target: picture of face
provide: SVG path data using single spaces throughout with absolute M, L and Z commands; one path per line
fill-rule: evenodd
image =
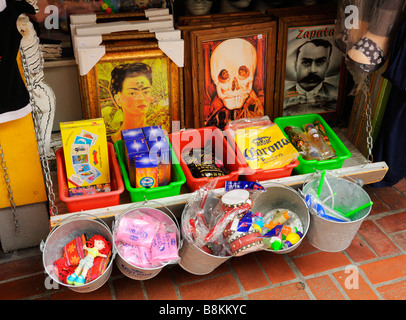
M 286 61 L 285 83 L 283 107 L 283 115 L 291 115 L 311 113 L 319 113 L 337 110 L 337 103 L 341 58 L 341 53 L 333 46 L 334 25 L 329 26 L 314 26 L 296 27 L 288 29 L 288 43 Z
M 143 126 L 146 122 L 146 115 L 152 101 L 152 82 L 151 69 L 147 64 L 140 63 L 121 65 L 112 70 L 112 77 L 111 90 L 116 104 L 123 110 L 125 122 L 139 122 Z M 130 124 L 124 123 L 123 125 L 127 127 Z
M 97 64 L 97 77 L 99 89 L 101 112 L 105 122 L 108 136 L 110 141 L 114 142 L 121 139 L 121 130 L 136 128 L 152 125 L 161 125 L 163 129 L 170 131 L 169 89 L 168 78 L 168 63 L 167 58 L 158 58 L 154 59 L 145 59 L 141 61 L 107 62 Z
M 319 41 L 310 41 L 303 44 L 297 51 L 297 57 L 295 61 L 296 78 L 297 82 L 304 90 L 309 91 L 313 90 L 318 85 L 324 81 L 326 72 L 328 68 L 329 64 L 332 47 L 329 41 L 317 39 Z
M 210 59 L 207 68 L 210 72 L 210 77 L 204 77 L 211 82 L 204 85 L 208 88 L 209 98 L 205 103 L 204 113 L 206 126 L 213 125 L 223 129 L 230 120 L 262 116 L 264 114 L 263 97 L 263 91 L 260 95 L 258 88 L 254 88 L 254 79 L 256 79 L 261 83 L 260 87 L 264 88 L 264 77 L 259 77 L 257 72 L 258 64 L 258 54 L 254 39 L 235 38 L 222 41 L 217 41 L 212 47 Z M 265 64 L 261 63 L 261 70 Z
M 193 15 L 195 16 L 209 14 L 212 6 L 213 2 L 212 0 L 185 0 L 184 5 L 186 10 L 186 14 L 189 15 Z

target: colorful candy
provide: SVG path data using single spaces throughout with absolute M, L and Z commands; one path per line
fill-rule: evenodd
M 288 213 L 288 210 L 284 210 L 286 211 L 277 211 L 277 212 L 274 217 L 273 216 L 272 222 L 278 224 L 282 224 L 287 221 L 290 217 Z

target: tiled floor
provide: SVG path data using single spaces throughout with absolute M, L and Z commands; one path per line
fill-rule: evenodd
M 98 290 L 84 294 L 76 293 L 64 287 L 46 289 L 50 285 L 43 268 L 40 250 L 35 248 L 8 254 L 0 254 L 0 299 L 38 299 L 45 300 L 74 299 L 120 300 L 125 299 L 148 300 L 184 300 L 197 299 L 212 300 L 216 299 L 239 300 L 276 300 L 280 299 L 289 300 L 401 300 L 406 299 L 406 179 L 391 187 L 375 189 L 369 186 L 365 186 L 374 203 L 371 213 L 363 223 L 349 248 L 342 252 L 329 253 L 318 250 L 305 240 L 298 249 L 287 255 L 279 255 L 263 251 L 231 259 L 206 276 L 195 276 L 185 271 L 178 265 L 167 266 L 154 278 L 144 281 L 132 280 L 123 275 L 114 264 L 112 274 L 108 281 Z

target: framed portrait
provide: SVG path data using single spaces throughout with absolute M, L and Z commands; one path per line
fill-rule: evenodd
M 193 110 L 184 110 L 194 113 L 194 127 L 215 126 L 223 130 L 229 121 L 244 118 L 258 117 L 271 114 L 273 103 L 276 43 L 276 22 L 271 21 L 241 26 L 235 26 L 211 29 L 209 33 L 205 30 L 191 31 L 192 69 L 193 103 Z
M 192 56 L 196 51 L 192 47 L 191 32 L 193 31 L 206 30 L 206 33 L 211 33 L 211 29 L 214 29 L 222 27 L 241 26 L 261 22 L 267 22 L 271 21 L 271 17 L 260 14 L 255 14 L 256 18 L 241 19 L 246 15 L 239 16 L 233 15 L 234 18 L 224 22 L 222 17 L 216 17 L 219 15 L 212 15 L 210 19 L 202 19 L 200 20 L 185 26 L 178 26 L 178 28 L 181 32 L 182 38 L 184 41 L 184 66 L 183 70 L 184 90 L 184 105 L 187 110 L 185 113 L 185 122 L 188 127 L 195 127 L 195 114 L 190 110 L 193 110 L 193 98 L 194 94 L 192 83 Z
M 86 75 L 81 77 L 79 81 L 82 101 L 82 112 L 85 119 L 102 117 L 105 122 L 108 140 L 114 142 L 121 138 L 121 130 L 152 125 L 161 125 L 163 129 L 170 133 L 174 121 L 178 121 L 182 125 L 181 117 L 181 76 L 179 68 L 159 49 L 150 49 L 146 50 L 118 51 L 107 52 Z
M 296 16 L 283 16 L 278 19 L 278 30 L 277 73 L 278 77 L 275 99 L 276 113 L 273 117 L 314 113 L 321 114 L 325 120 L 336 120 L 342 115 L 345 99 L 347 72 L 343 54 L 334 46 L 335 16 L 334 12 L 328 12 Z

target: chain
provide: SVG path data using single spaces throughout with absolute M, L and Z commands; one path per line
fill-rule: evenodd
M 365 97 L 366 107 L 365 111 L 366 117 L 366 123 L 367 139 L 366 139 L 368 151 L 368 155 L 366 159 L 368 163 L 374 162 L 373 161 L 373 154 L 372 156 L 373 143 L 372 130 L 373 132 L 372 123 L 372 115 L 371 100 L 369 88 L 366 83 L 366 79 L 363 83 L 362 87 Z
M 44 176 L 47 189 L 48 200 L 50 206 L 49 210 L 51 215 L 53 216 L 58 214 L 58 209 L 55 203 L 55 194 L 53 190 L 53 184 L 50 172 L 50 170 L 46 155 L 45 144 L 44 140 L 41 136 L 40 131 L 40 120 L 42 115 L 34 100 L 34 94 L 32 84 L 31 86 L 30 72 L 28 69 L 27 59 L 25 55 L 24 51 L 21 47 L 21 51 L 20 49 L 22 63 L 26 80 L 26 84 L 30 97 L 30 102 L 33 108 L 32 117 L 33 119 L 35 132 L 38 144 L 39 154 Z
M 4 152 L 2 147 L 0 143 L 0 150 L 1 166 L 3 169 L 4 173 L 4 177 L 6 184 L 9 200 L 11 207 L 12 213 L 14 218 L 15 230 L 17 234 L 19 231 L 18 215 L 17 215 L 15 203 L 13 193 L 11 186 L 6 163 L 4 159 Z

